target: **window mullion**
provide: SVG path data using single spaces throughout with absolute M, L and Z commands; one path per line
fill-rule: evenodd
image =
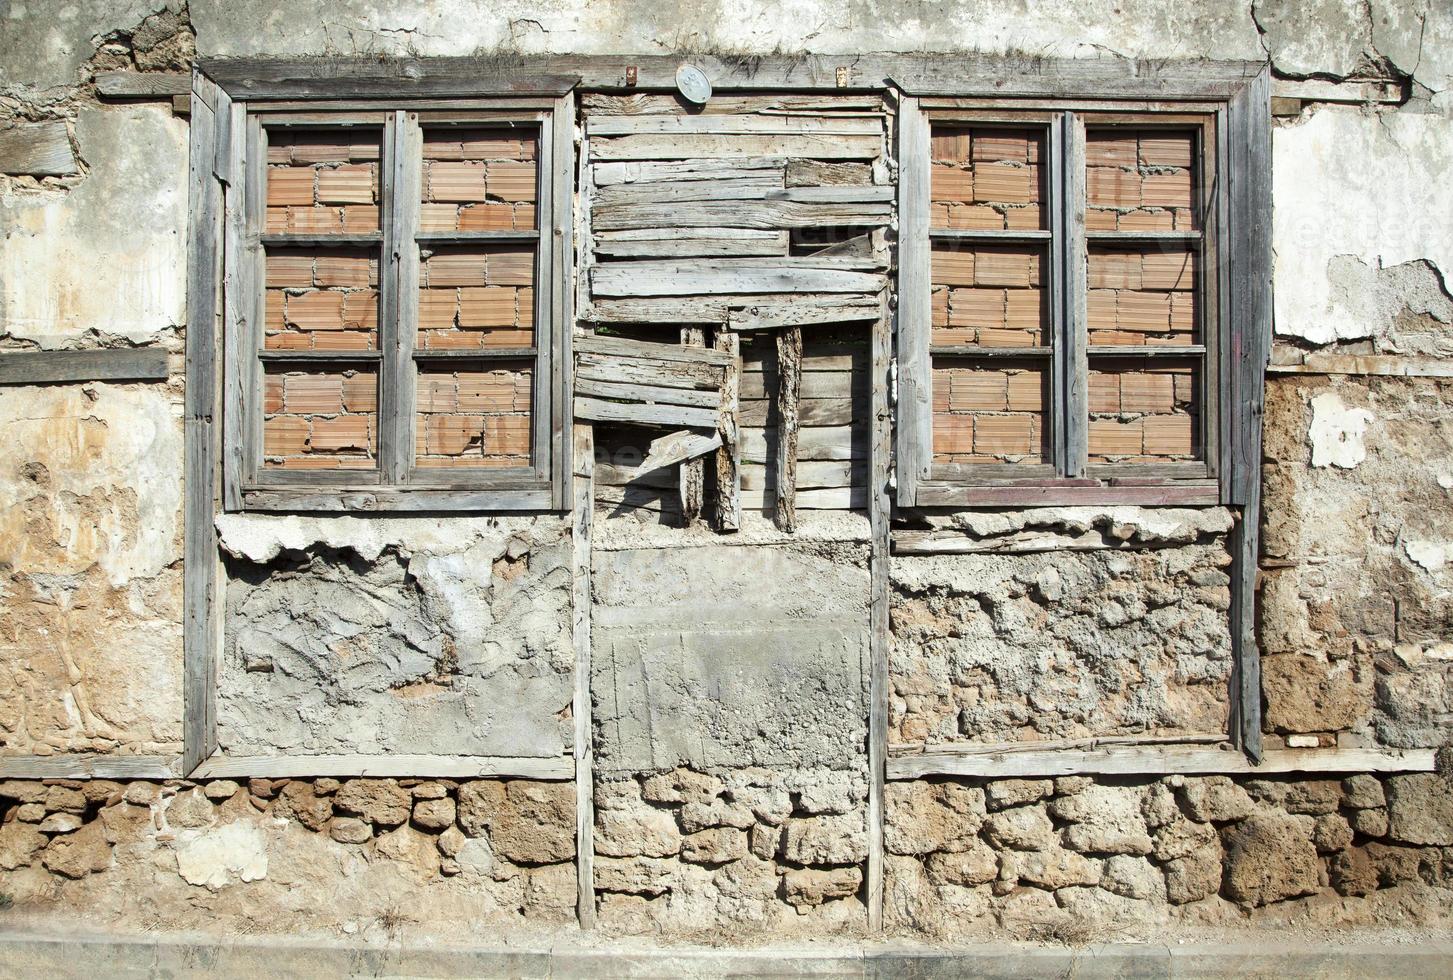
M 1085 475 L 1088 457 L 1088 432 L 1087 283 L 1085 157 L 1085 128 L 1083 118 L 1075 112 L 1065 112 L 1054 129 L 1058 144 L 1054 157 L 1060 169 L 1054 187 L 1061 197 L 1051 212 L 1060 223 L 1056 231 L 1058 261 L 1054 263 L 1060 300 L 1052 307 L 1058 320 L 1054 327 L 1057 384 L 1053 390 L 1062 400 L 1054 416 L 1059 425 L 1060 472 L 1067 478 L 1079 478 Z
M 412 362 L 417 310 L 418 255 L 414 237 L 418 229 L 422 147 L 417 115 L 400 111 L 390 117 L 382 185 L 385 205 L 383 214 L 384 260 L 385 273 L 380 277 L 382 322 L 380 342 L 383 350 L 380 426 L 380 445 L 383 482 L 394 485 L 406 482 L 412 467 L 414 435 L 415 370 Z

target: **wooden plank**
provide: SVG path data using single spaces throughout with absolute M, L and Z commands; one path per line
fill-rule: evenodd
M 88 753 L 84 754 L 61 754 L 49 756 L 0 756 L 0 779 L 99 779 L 122 780 L 142 779 L 165 780 L 179 777 L 181 760 L 173 756 L 134 756 L 111 754 Z
M 663 181 L 648 183 L 633 183 L 599 187 L 593 197 L 593 209 L 620 209 L 655 204 L 712 201 L 764 200 L 783 190 L 781 173 L 772 171 L 748 171 L 711 181 L 699 180 Z
M 565 781 L 574 778 L 575 766 L 570 757 L 451 756 L 416 754 L 370 755 L 344 754 L 279 757 L 231 757 L 216 755 L 206 760 L 190 775 L 191 779 L 292 778 L 358 776 L 384 778 L 410 777 L 429 778 L 467 778 L 510 777 L 551 781 Z
M 705 390 L 677 387 L 660 387 L 636 384 L 625 384 L 606 382 L 583 376 L 577 375 L 574 388 L 575 395 L 650 404 L 676 405 L 715 409 L 719 402 L 719 393 L 715 388 Z
M 805 325 L 869 321 L 876 319 L 881 308 L 877 301 L 855 296 L 847 299 L 840 306 L 788 303 L 760 304 L 730 311 L 729 328 L 738 331 L 789 328 L 795 329 Z
M 245 106 L 234 103 L 231 108 L 230 145 L 223 191 L 223 343 L 222 496 L 224 510 L 240 509 L 242 483 L 252 477 L 252 457 L 261 454 L 261 446 L 249 444 L 251 413 L 262 415 L 260 369 L 255 352 L 261 348 L 262 278 L 258 275 L 261 258 L 256 244 L 263 223 L 253 220 L 254 211 L 263 212 L 248 192 L 261 193 L 263 163 L 256 162 L 263 153 L 261 127 L 247 117 Z
M 719 532 L 733 532 L 741 527 L 740 438 L 737 417 L 741 371 L 739 336 L 735 333 L 724 329 L 714 331 L 712 341 L 714 348 L 729 358 L 721 390 L 721 398 L 717 424 L 722 443 L 715 456 L 715 507 L 713 511 L 714 527 Z
M 869 930 L 880 931 L 884 926 L 884 803 L 889 714 L 890 588 L 890 539 L 891 504 L 889 496 L 892 442 L 889 380 L 892 369 L 893 340 L 887 296 L 883 297 L 880 318 L 873 324 L 870 345 L 870 397 L 871 419 L 867 500 L 871 530 L 869 614 L 869 775 L 867 892 Z
M 648 114 L 601 116 L 590 119 L 588 125 L 593 138 L 647 135 L 705 136 L 728 135 L 881 137 L 882 119 L 866 116 L 780 115 L 752 113 L 724 114 Z M 695 153 L 685 153 L 681 156 L 699 156 Z M 790 156 L 794 154 L 762 154 Z
M 192 76 L 188 73 L 117 71 L 105 71 L 97 74 L 95 78 L 97 94 L 104 98 L 131 98 L 142 99 L 165 98 L 192 94 Z
M 1345 354 L 1311 351 L 1304 354 L 1301 362 L 1289 364 L 1271 364 L 1267 370 L 1271 373 L 1294 373 L 1359 376 L 1428 377 L 1430 378 L 1453 377 L 1453 363 L 1446 359 L 1400 355 L 1373 355 Z
M 591 538 L 593 521 L 595 452 L 592 426 L 575 424 L 572 428 L 573 479 L 572 484 L 572 615 L 575 660 L 572 710 L 574 773 L 576 800 L 577 913 L 582 929 L 593 929 L 596 915 L 593 868 L 594 844 L 593 766 L 591 602 Z
M 899 235 L 898 300 L 896 335 L 898 358 L 897 424 L 898 432 L 897 494 L 900 506 L 916 506 L 920 482 L 929 476 L 931 440 L 931 303 L 929 222 L 930 128 L 917 99 L 910 96 L 901 100 L 898 116 L 898 150 L 900 169 L 898 189 Z
M 834 460 L 830 461 L 799 461 L 795 469 L 795 493 L 801 493 L 807 490 L 866 487 L 868 478 L 868 467 L 861 461 Z M 763 464 L 742 462 L 742 485 L 744 490 L 777 490 L 775 476 L 777 463 Z M 774 498 L 781 500 L 778 492 Z
M 705 459 L 695 458 L 685 462 L 680 469 L 678 476 L 678 491 L 683 525 L 689 528 L 700 522 L 704 504 L 705 482 Z M 681 344 L 686 347 L 705 348 L 706 343 L 705 331 L 700 327 L 683 327 L 680 333 Z M 720 433 L 716 433 L 717 449 L 721 446 Z M 719 387 L 716 392 L 717 404 L 721 404 Z
M 216 596 L 220 560 L 216 542 L 214 497 L 218 450 L 214 419 L 218 410 L 216 312 L 221 244 L 222 194 L 213 166 L 219 136 L 218 119 L 231 114 L 231 100 L 200 73 L 193 75 L 194 111 L 190 125 L 187 310 L 188 320 L 185 341 L 183 609 L 183 773 L 189 774 L 216 749 L 215 713 L 216 673 L 220 616 Z
M 714 365 L 686 363 L 651 359 L 581 353 L 576 355 L 576 379 L 602 383 L 716 391 L 720 388 L 723 368 Z
M 1232 101 L 1228 109 L 1229 151 L 1229 227 L 1231 298 L 1231 365 L 1234 418 L 1232 423 L 1231 502 L 1242 504 L 1242 512 L 1233 535 L 1231 618 L 1234 669 L 1233 738 L 1253 762 L 1262 759 L 1261 669 L 1255 619 L 1255 594 L 1261 513 L 1262 426 L 1265 374 L 1271 345 L 1272 313 L 1270 72 L 1265 68 Z
M 735 360 L 719 351 L 703 348 L 699 349 L 675 345 L 631 340 L 623 338 L 600 336 L 581 336 L 575 338 L 575 351 L 584 354 L 639 358 L 678 362 L 688 365 L 699 364 L 725 368 L 735 364 Z
M 169 374 L 169 354 L 162 348 L 149 347 L 75 351 L 9 351 L 0 353 L 0 385 L 36 385 L 96 381 L 166 381 Z
M 850 487 L 799 489 L 796 499 L 797 509 L 801 511 L 816 510 L 865 510 L 868 505 L 868 489 L 863 486 Z M 758 511 L 769 517 L 774 506 L 775 492 L 769 488 L 756 490 L 742 490 L 741 495 L 741 505 L 744 509 Z
M 798 258 L 728 258 L 713 262 L 650 261 L 609 263 L 595 266 L 590 273 L 592 293 L 600 297 L 732 294 L 779 291 L 788 293 L 802 291 L 849 293 L 875 293 L 886 286 L 886 278 L 881 274 L 845 268 L 824 267 L 825 260 L 812 261 L 810 257 Z
M 644 229 L 616 232 L 601 232 L 594 237 L 594 254 L 611 258 L 671 258 L 729 256 L 784 256 L 788 253 L 789 235 L 787 231 L 724 228 L 718 229 Z
M 728 325 L 733 310 L 742 310 L 752 307 L 774 306 L 856 308 L 867 297 L 858 295 L 825 293 L 759 294 L 720 296 L 693 295 L 665 299 L 652 297 L 645 298 L 599 299 L 584 313 L 583 319 L 594 323 L 670 326 L 673 336 L 680 325 Z
M 1219 489 L 1209 484 L 1178 486 L 1103 486 L 1095 487 L 1073 486 L 973 486 L 921 483 L 917 499 L 919 506 L 979 506 L 1012 507 L 1106 505 L 1117 504 L 1151 506 L 1209 506 L 1219 502 Z
M 51 120 L 37 123 L 23 123 L 0 129 L 0 173 L 15 175 L 44 176 L 61 176 L 77 173 L 78 167 L 65 120 Z
M 781 330 L 776 336 L 777 364 L 777 427 L 776 492 L 774 522 L 778 529 L 788 533 L 795 532 L 797 524 L 795 506 L 798 432 L 799 428 L 798 410 L 802 372 L 802 335 L 800 327 L 793 326 Z
M 623 230 L 668 227 L 690 227 L 713 228 L 727 226 L 754 229 L 813 228 L 882 225 L 889 221 L 891 208 L 882 202 L 824 202 L 820 200 L 795 200 L 787 195 L 800 195 L 801 188 L 781 192 L 782 196 L 769 199 L 708 201 L 695 202 L 689 207 L 667 204 L 595 206 L 592 213 L 593 226 L 598 230 Z
M 1127 775 L 1208 774 L 1253 775 L 1302 773 L 1422 772 L 1435 769 L 1434 749 L 1394 750 L 1341 748 L 1268 750 L 1258 765 L 1228 746 L 1218 748 L 1201 745 L 1110 745 L 1079 751 L 1067 751 L 1061 748 L 1027 752 L 1015 747 L 966 746 L 962 752 L 947 750 L 888 759 L 887 779 L 908 780 L 940 775 L 999 778 L 1046 777 L 1065 775 Z
M 700 428 L 715 428 L 718 423 L 717 409 L 703 409 L 672 405 L 612 402 L 577 395 L 574 399 L 575 419 L 646 425 L 681 426 Z
M 594 185 L 599 188 L 642 183 L 697 181 L 713 182 L 754 176 L 766 182 L 774 182 L 778 186 L 785 186 L 784 176 L 788 161 L 782 157 L 759 157 L 722 160 L 708 159 L 655 160 L 620 162 L 593 162 L 589 169 Z
M 362 513 L 423 512 L 439 510 L 518 511 L 540 511 L 553 509 L 553 495 L 550 488 L 503 490 L 437 490 L 413 486 L 403 491 L 387 488 L 245 488 L 243 495 L 244 509 L 261 511 L 354 512 Z
M 646 458 L 635 470 L 636 477 L 679 463 L 693 461 L 721 446 L 720 433 L 703 434 L 684 430 L 655 439 L 649 444 Z
M 871 164 L 851 162 L 847 163 L 801 159 L 792 159 L 787 162 L 784 184 L 788 187 L 804 187 L 828 185 L 863 185 L 873 183 L 873 168 Z
M 1052 97 L 1145 98 L 1165 101 L 1227 98 L 1260 68 L 1259 62 L 1186 59 L 1058 58 L 955 53 L 904 54 L 794 54 L 741 57 L 698 54 L 690 58 L 710 79 L 719 100 L 735 89 L 776 90 L 775 97 L 807 91 L 849 95 L 884 89 L 890 82 L 914 95 L 948 94 L 969 97 Z M 517 55 L 483 55 L 445 58 L 305 57 L 266 59 L 201 58 L 200 66 L 234 94 L 255 99 L 478 96 L 552 91 L 564 83 L 560 76 L 576 76 L 582 88 L 673 93 L 680 55 L 561 55 L 533 57 L 526 75 Z M 634 71 L 634 85 L 627 86 L 627 69 Z
M 417 203 L 422 195 L 422 132 L 417 113 L 395 112 L 387 129 L 388 152 L 383 162 L 388 176 L 387 208 L 381 211 L 381 230 L 386 239 L 381 262 L 386 274 L 381 281 L 379 347 L 384 353 L 383 377 L 387 379 L 382 388 L 380 402 L 380 460 L 385 482 L 402 483 L 415 465 L 417 416 L 416 407 L 417 368 L 412 358 L 417 342 L 420 266 L 419 249 L 413 245 L 420 227 Z
M 867 450 L 860 435 L 850 425 L 825 427 L 803 427 L 799 430 L 798 443 L 799 460 L 833 460 L 866 459 Z M 766 463 L 769 449 L 764 429 L 744 429 L 741 434 L 741 453 L 743 461 Z
M 661 133 L 608 137 L 592 136 L 594 158 L 604 162 L 690 158 L 707 159 L 754 158 L 767 156 L 800 157 L 828 160 L 872 160 L 879 156 L 881 148 L 881 134 L 857 135 L 826 133 L 786 133 L 762 135 Z
M 828 397 L 824 398 L 802 398 L 799 402 L 798 417 L 801 426 L 846 426 L 866 415 L 866 406 L 858 406 L 851 397 Z M 767 425 L 770 418 L 775 425 L 775 419 L 770 412 L 775 400 L 764 398 L 743 398 L 740 403 L 739 424 L 747 427 Z
M 1056 374 L 1060 380 L 1054 385 L 1056 418 L 1061 420 L 1058 464 L 1065 478 L 1074 479 L 1084 476 L 1088 461 L 1089 405 L 1088 386 L 1089 381 L 1085 326 L 1088 320 L 1086 225 L 1085 128 L 1083 116 L 1066 112 L 1057 130 L 1064 154 L 1059 186 L 1064 187 L 1062 205 L 1055 209 L 1062 259 L 1053 273 L 1060 302 L 1052 307 L 1055 318 L 1053 339 Z
M 774 113 L 794 113 L 883 112 L 882 97 L 875 95 L 788 95 L 715 96 L 702 107 L 691 107 L 689 111 L 707 114 Z M 581 96 L 581 106 L 590 124 L 599 116 L 658 114 L 680 115 L 687 111 L 678 96 L 639 93 L 620 95 L 584 91 Z
M 548 437 L 549 459 L 535 461 L 550 476 L 554 508 L 569 508 L 572 500 L 573 447 L 571 375 L 575 317 L 573 278 L 575 274 L 575 228 L 574 194 L 576 168 L 585 164 L 583 147 L 578 165 L 575 152 L 575 101 L 572 93 L 561 93 L 553 106 L 544 138 L 548 140 L 548 154 L 543 154 L 540 163 L 547 180 L 542 181 L 542 228 L 549 228 L 550 245 L 539 250 L 550 262 L 541 270 L 549 289 L 537 287 L 538 325 L 544 323 L 550 343 L 540 352 L 536 376 L 550 378 L 548 399 L 536 399 L 535 410 Z M 583 217 L 584 244 L 588 248 L 590 230 L 589 217 Z

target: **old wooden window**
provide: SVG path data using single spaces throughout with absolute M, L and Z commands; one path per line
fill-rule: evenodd
M 330 509 L 544 509 L 563 506 L 561 346 L 566 329 L 561 310 L 568 235 L 552 232 L 568 220 L 571 154 L 568 120 L 553 110 L 407 109 L 292 111 L 266 105 L 238 110 L 232 140 L 240 186 L 227 197 L 226 500 L 231 507 Z
M 1213 503 L 1227 499 L 1224 429 L 1236 408 L 1226 392 L 1224 358 L 1236 326 L 1226 314 L 1230 258 L 1225 171 L 1232 136 L 1225 105 L 1076 103 L 1020 110 L 969 100 L 908 98 L 900 118 L 899 495 L 904 505 L 1111 502 L 1140 503 Z

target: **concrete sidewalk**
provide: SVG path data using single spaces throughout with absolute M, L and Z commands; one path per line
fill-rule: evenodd
M 249 978 L 412 977 L 644 978 L 648 977 L 1045 978 L 1301 978 L 1447 978 L 1453 975 L 1453 941 L 1383 944 L 1372 942 L 1293 946 L 1281 941 L 1189 945 L 1109 944 L 1070 948 L 999 943 L 946 948 L 887 943 L 802 945 L 744 949 L 660 946 L 627 941 L 585 945 L 577 941 L 517 947 L 386 946 L 258 937 L 229 941 L 195 935 L 107 936 L 0 932 L 0 978 L 112 978 L 245 977 Z

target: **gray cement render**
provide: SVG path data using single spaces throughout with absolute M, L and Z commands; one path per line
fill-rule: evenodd
M 865 548 L 855 545 L 744 548 L 725 545 L 711 548 L 659 549 L 597 553 L 593 563 L 593 679 L 597 768 L 603 771 L 638 771 L 687 766 L 843 766 L 860 764 L 866 737 L 868 640 L 868 580 Z

